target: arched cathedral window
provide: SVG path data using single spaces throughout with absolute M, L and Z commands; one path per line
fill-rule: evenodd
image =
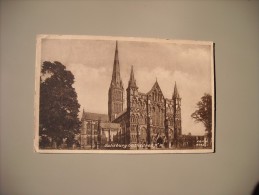
M 132 115 L 131 117 L 131 121 L 133 124 L 134 120 L 134 115 Z
M 143 125 L 144 121 L 144 117 L 145 116 L 141 115 L 141 122 Z
M 155 114 L 156 118 L 155 116 L 156 119 L 155 124 L 158 125 L 160 124 L 160 110 L 159 106 L 157 106 Z

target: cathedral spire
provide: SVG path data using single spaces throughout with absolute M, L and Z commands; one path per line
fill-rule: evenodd
M 129 83 L 129 85 L 128 83 L 129 87 L 137 87 L 136 82 L 134 75 L 133 65 L 132 67 L 131 65 L 131 71 Z
M 112 122 L 123 110 L 123 92 L 124 90 L 122 80 L 120 74 L 120 69 L 118 51 L 118 42 L 116 41 L 115 51 L 114 60 L 112 77 L 111 82 L 109 89 L 108 96 L 108 111 L 109 121 Z
M 172 99 L 173 97 L 173 99 L 180 98 L 177 88 L 176 82 L 175 81 L 174 91 Z
M 119 63 L 118 50 L 118 43 L 116 40 L 116 45 L 115 52 L 114 61 L 113 70 L 111 84 L 116 85 L 122 87 L 122 82 L 120 74 L 120 67 Z

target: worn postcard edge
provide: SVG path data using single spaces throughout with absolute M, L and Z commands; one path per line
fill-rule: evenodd
M 58 153 L 62 154 L 67 153 L 76 153 L 80 154 L 85 153 L 92 153 L 96 154 L 100 153 L 119 154 L 173 154 L 196 154 L 215 153 L 215 114 L 216 110 L 215 99 L 215 74 L 214 70 L 215 66 L 215 43 L 212 41 L 181 40 L 166 39 L 156 38 L 139 38 L 135 37 L 105 36 L 76 35 L 53 35 L 39 34 L 36 38 L 36 47 L 35 70 L 35 76 L 34 107 L 34 148 L 34 152 L 39 153 Z M 187 44 L 208 45 L 211 49 L 211 90 L 213 110 L 212 115 L 212 149 L 188 149 L 172 150 L 168 149 L 164 150 L 163 149 L 159 150 L 84 150 L 80 150 L 42 149 L 39 148 L 39 116 L 40 80 L 41 58 L 41 44 L 43 39 L 69 39 L 102 40 L 112 40 L 142 42 L 164 43 Z

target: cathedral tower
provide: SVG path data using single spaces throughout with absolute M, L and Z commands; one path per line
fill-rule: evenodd
M 174 104 L 173 108 L 174 118 L 173 116 L 174 120 L 174 137 L 177 139 L 179 135 L 183 134 L 182 133 L 181 120 L 181 98 L 178 92 L 176 83 L 175 82 L 174 91 L 172 98 Z
M 127 125 L 129 129 L 128 130 L 127 138 L 127 143 L 138 143 L 139 132 L 138 107 L 137 99 L 138 95 L 138 89 L 134 75 L 133 65 L 131 68 L 130 78 L 128 83 L 127 92 L 127 111 L 129 115 L 128 123 Z
M 118 44 L 116 40 L 116 45 L 115 52 L 113 69 L 112 78 L 109 89 L 108 96 L 108 113 L 109 121 L 112 122 L 118 115 L 118 114 L 122 113 L 123 109 L 123 92 L 124 90 L 123 85 L 120 74 L 120 69 L 118 53 Z
M 130 78 L 128 83 L 127 94 L 127 107 L 128 109 L 134 106 L 133 103 L 133 99 L 136 95 L 137 97 L 138 91 L 138 89 L 134 75 L 133 65 L 131 68 Z

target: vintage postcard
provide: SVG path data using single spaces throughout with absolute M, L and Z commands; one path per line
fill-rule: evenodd
M 215 102 L 214 88 L 215 84 L 214 73 L 214 43 L 207 41 L 191 41 L 160 39 L 90 36 L 54 35 L 39 35 L 37 39 L 35 85 L 35 130 L 34 147 L 36 152 L 45 153 L 211 153 L 215 151 L 215 132 L 214 128 Z

